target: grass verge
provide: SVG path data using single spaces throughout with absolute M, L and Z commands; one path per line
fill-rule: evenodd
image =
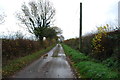
M 69 57 L 71 61 L 73 66 L 77 69 L 78 75 L 80 74 L 80 77 L 83 78 L 102 78 L 102 80 L 106 79 L 107 78 L 119 78 L 118 73 L 113 71 L 104 65 L 99 63 L 93 62 L 95 61 L 88 56 L 85 56 L 85 55 L 77 51 L 66 45 L 62 44 L 62 45 L 64 49 L 64 51 L 68 57 Z
M 4 78 L 8 77 L 12 75 L 16 72 L 20 70 L 35 60 L 41 57 L 42 54 L 47 52 L 52 49 L 55 45 L 53 45 L 47 48 L 48 49 L 43 49 L 30 55 L 16 59 L 9 62 L 10 63 L 4 66 L 2 66 L 2 77 Z

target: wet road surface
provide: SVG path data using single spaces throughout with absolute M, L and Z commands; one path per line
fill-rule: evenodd
M 31 64 L 19 72 L 12 76 L 14 78 L 74 78 L 74 73 L 73 73 L 71 68 L 70 67 L 69 63 L 67 62 L 66 57 L 64 53 L 63 49 L 61 45 L 56 45 L 52 50 L 47 53 L 49 55 L 45 58 L 41 57 L 41 58 L 35 61 Z M 57 55 L 59 56 L 54 57 L 52 56 L 55 51 L 58 47 L 59 49 L 59 50 Z

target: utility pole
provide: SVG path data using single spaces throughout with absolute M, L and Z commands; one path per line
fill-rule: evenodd
M 82 3 L 80 3 L 80 24 L 79 37 L 79 50 L 82 51 Z

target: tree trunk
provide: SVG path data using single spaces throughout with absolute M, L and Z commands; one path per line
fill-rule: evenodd
M 43 37 L 39 37 L 39 41 L 40 41 L 41 48 L 43 48 L 44 44 L 43 43 Z

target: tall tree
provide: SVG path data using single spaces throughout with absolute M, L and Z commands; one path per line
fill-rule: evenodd
M 41 41 L 44 39 L 42 38 L 46 36 L 44 34 L 45 28 L 46 30 L 49 26 L 50 27 L 54 20 L 55 13 L 55 9 L 50 1 L 46 0 L 38 0 L 36 3 L 35 1 L 29 2 L 28 6 L 24 3 L 22 6 L 22 13 L 18 14 L 17 16 L 20 21 L 27 26 L 28 31 L 33 34 Z
M 48 27 L 50 28 L 46 28 L 44 31 L 44 34 L 46 38 L 53 39 L 53 38 L 57 39 L 59 34 L 60 36 L 62 34 L 62 30 L 60 28 L 56 27 Z

